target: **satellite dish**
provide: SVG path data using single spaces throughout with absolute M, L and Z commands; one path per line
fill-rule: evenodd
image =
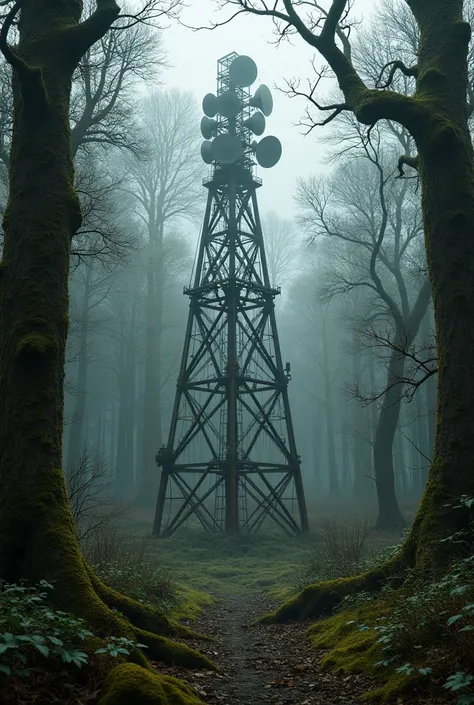
M 223 164 L 231 164 L 237 161 L 242 155 L 243 150 L 241 140 L 235 135 L 224 133 L 216 137 L 212 143 L 212 152 L 214 160 Z
M 204 116 L 201 120 L 201 132 L 203 137 L 208 140 L 213 136 L 217 129 L 218 124 L 217 120 Z
M 250 105 L 259 109 L 264 115 L 268 117 L 272 113 L 273 107 L 273 99 L 270 91 L 266 85 L 261 84 L 250 101 Z
M 282 146 L 280 140 L 274 136 L 266 136 L 257 145 L 255 149 L 255 156 L 259 165 L 264 168 L 271 168 L 277 164 L 282 154 Z
M 258 70 L 256 64 L 249 56 L 241 55 L 235 58 L 230 65 L 229 70 L 229 79 L 232 84 L 241 87 L 247 87 L 253 84 L 257 77 Z
M 206 116 L 213 118 L 217 114 L 218 110 L 218 101 L 217 96 L 211 93 L 209 93 L 204 96 L 202 103 L 202 109 Z
M 254 134 L 258 136 L 262 135 L 265 129 L 266 122 L 263 113 L 258 111 L 254 113 L 247 119 L 243 122 L 244 126 L 251 130 Z
M 207 140 L 202 143 L 201 148 L 201 156 L 203 160 L 206 164 L 210 164 L 214 161 L 213 150 L 213 143 Z
M 243 107 L 242 103 L 235 92 L 231 91 L 227 91 L 220 95 L 217 99 L 218 103 L 218 107 L 217 112 L 227 118 L 232 118 L 236 116 L 240 111 Z

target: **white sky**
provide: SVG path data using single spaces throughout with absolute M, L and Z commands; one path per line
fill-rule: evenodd
M 293 196 L 297 178 L 320 170 L 324 147 L 319 141 L 320 128 L 315 128 L 310 136 L 304 137 L 301 128 L 295 125 L 304 113 L 305 99 L 291 99 L 274 89 L 275 85 L 284 87 L 284 79 L 301 78 L 303 87 L 305 78 L 311 76 L 312 69 L 309 63 L 315 52 L 297 36 L 292 44 L 284 43 L 277 47 L 272 44 L 272 24 L 269 18 L 250 16 L 240 16 L 230 24 L 211 31 L 203 30 L 196 32 L 174 22 L 165 30 L 165 45 L 169 53 L 169 60 L 173 67 L 167 73 L 165 78 L 168 86 L 176 86 L 193 91 L 200 105 L 203 95 L 216 90 L 217 59 L 233 51 L 251 56 L 258 66 L 259 75 L 251 90 L 255 90 L 260 82 L 268 85 L 272 91 L 274 102 L 273 114 L 267 119 L 265 135 L 274 134 L 281 140 L 283 147 L 282 157 L 276 166 L 269 170 L 259 169 L 258 175 L 263 179 L 263 186 L 259 193 L 259 202 L 262 213 L 273 209 L 282 217 L 291 217 L 294 212 Z M 210 19 L 217 20 L 215 0 L 188 0 L 188 7 L 184 9 L 181 20 L 187 25 L 197 27 L 209 24 Z M 367 15 L 374 4 L 374 0 L 356 0 L 354 11 L 357 16 Z

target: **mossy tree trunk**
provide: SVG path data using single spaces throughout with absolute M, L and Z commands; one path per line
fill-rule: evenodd
M 199 653 L 150 632 L 182 634 L 184 630 L 157 613 L 113 592 L 97 580 L 81 556 L 68 503 L 62 467 L 63 384 L 66 342 L 68 327 L 68 282 L 71 239 L 81 222 L 79 201 L 74 188 L 74 172 L 70 140 L 69 109 L 72 75 L 84 51 L 106 33 L 120 12 L 114 0 L 97 0 L 97 11 L 81 23 L 81 0 L 25 0 L 10 12 L 0 35 L 0 48 L 13 68 L 14 106 L 9 198 L 4 220 L 4 247 L 0 270 L 0 576 L 7 581 L 48 579 L 54 586 L 53 599 L 57 606 L 81 616 L 100 634 L 127 635 L 147 644 L 150 657 L 197 667 L 213 665 Z M 6 33 L 20 6 L 19 42 L 13 51 L 6 43 Z M 111 611 L 112 606 L 131 620 L 126 622 Z
M 328 11 L 321 21 L 308 26 L 299 14 L 296 1 L 283 0 L 277 9 L 260 11 L 293 26 L 305 41 L 317 50 L 333 69 L 345 100 L 333 108 L 332 117 L 344 110 L 352 111 L 360 122 L 370 126 L 387 118 L 405 127 L 414 138 L 418 153 L 416 157 L 402 156 L 399 168 L 414 167 L 419 171 L 427 260 L 435 313 L 438 371 L 437 421 L 434 454 L 425 490 L 412 528 L 399 556 L 382 570 L 370 573 L 355 580 L 315 590 L 302 601 L 316 614 L 338 600 L 343 593 L 380 586 L 388 575 L 410 564 L 420 576 L 432 574 L 433 567 L 443 568 L 453 557 L 448 545 L 439 541 L 455 531 L 473 532 L 468 512 L 454 511 L 450 505 L 463 494 L 474 495 L 474 443 L 473 424 L 474 375 L 473 371 L 474 347 L 474 249 L 472 245 L 474 226 L 474 156 L 468 121 L 470 110 L 467 101 L 468 75 L 468 50 L 472 29 L 463 18 L 464 0 L 406 0 L 421 33 L 417 67 L 405 67 L 401 61 L 391 67 L 415 78 L 417 91 L 410 97 L 390 90 L 370 89 L 363 81 L 352 64 L 349 43 L 339 25 L 348 6 L 347 0 L 333 0 Z M 303 613 L 296 603 L 286 609 L 287 616 Z M 336 44 L 336 32 L 339 39 L 343 36 L 342 47 Z M 385 77 L 390 73 L 386 66 Z
M 81 562 L 74 539 L 74 529 L 67 505 L 62 470 L 63 379 L 68 320 L 68 282 L 71 239 L 81 222 L 80 206 L 75 190 L 68 115 L 72 75 L 84 51 L 105 33 L 120 11 L 114 1 L 103 2 L 89 20 L 80 23 L 82 3 L 72 0 L 58 4 L 52 0 L 29 0 L 21 10 L 19 25 L 20 38 L 14 53 L 5 42 L 2 48 L 13 69 L 14 103 L 13 130 L 10 166 L 10 193 L 4 219 L 4 246 L 0 276 L 0 574 L 7 579 L 53 577 L 61 555 L 72 564 Z M 65 591 L 74 586 L 63 584 Z
M 448 558 L 445 545 L 437 541 L 449 533 L 469 526 L 468 515 L 452 510 L 449 505 L 464 493 L 474 494 L 474 476 L 471 471 L 474 461 L 473 407 L 474 383 L 472 364 L 474 357 L 474 332 L 471 323 L 474 312 L 474 250 L 472 246 L 472 233 L 474 229 L 474 174 L 473 151 L 469 129 L 467 97 L 468 71 L 467 57 L 471 31 L 463 16 L 463 0 L 406 0 L 418 24 L 421 36 L 418 65 L 416 69 L 416 93 L 412 96 L 400 95 L 390 90 L 380 91 L 367 88 L 351 64 L 349 55 L 336 47 L 334 31 L 347 3 L 334 0 L 325 28 L 314 43 L 334 69 L 346 101 L 345 108 L 351 109 L 362 123 L 371 124 L 386 118 L 399 122 L 413 135 L 418 151 L 416 160 L 405 160 L 418 168 L 421 183 L 423 220 L 428 267 L 435 312 L 438 366 L 437 424 L 434 455 L 425 491 L 410 535 L 405 546 L 405 555 L 422 569 L 434 560 L 443 563 Z

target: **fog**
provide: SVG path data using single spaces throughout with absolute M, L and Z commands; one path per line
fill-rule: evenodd
M 416 180 L 396 180 L 397 155 L 410 139 L 382 125 L 369 135 L 345 112 L 325 127 L 308 127 L 308 99 L 288 94 L 285 81 L 303 92 L 323 65 L 299 36 L 274 44 L 266 20 L 245 15 L 212 30 L 196 28 L 224 20 L 226 9 L 216 16 L 213 2 L 192 3 L 162 31 L 139 25 L 131 29 L 133 42 L 142 42 L 148 61 L 146 70 L 125 63 L 121 108 L 113 107 L 105 139 L 97 138 L 94 124 L 79 137 L 76 159 L 86 217 L 74 245 L 71 278 L 71 319 L 66 376 L 64 463 L 69 474 L 103 474 L 110 492 L 122 501 L 154 511 L 160 474 L 154 457 L 167 442 L 189 309 L 183 288 L 190 285 L 198 256 L 206 199 L 202 178 L 212 178 L 212 170 L 200 158 L 201 97 L 216 90 L 217 60 L 232 52 L 251 55 L 259 70 L 252 92 L 262 83 L 272 86 L 274 105 L 264 133 L 278 136 L 283 146 L 282 158 L 271 170 L 254 166 L 253 174 L 264 182 L 257 192 L 271 286 L 282 288 L 274 303 L 284 365 L 290 363 L 289 401 L 309 515 L 329 498 L 335 508 L 345 505 L 366 509 L 384 529 L 403 526 L 402 505 L 411 515 L 423 488 L 433 444 L 436 391 L 431 307 L 422 243 L 421 215 Z M 317 100 L 337 102 L 337 86 L 330 76 L 317 87 Z M 206 436 L 180 462 L 206 461 Z M 370 39 L 370 24 L 365 23 L 365 35 L 353 28 L 354 49 Z M 260 448 L 259 461 L 276 462 L 271 444 Z M 78 132 L 83 88 L 79 79 L 75 89 Z M 369 17 L 371 2 L 359 2 L 357 18 Z M 377 71 L 376 54 L 363 70 Z M 310 119 L 319 120 L 316 108 L 310 105 Z M 290 426 L 280 434 L 289 445 Z M 286 497 L 294 509 L 294 487 Z M 100 75 L 92 68 L 95 86 Z

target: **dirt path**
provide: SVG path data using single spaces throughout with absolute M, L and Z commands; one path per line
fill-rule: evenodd
M 214 637 L 215 642 L 200 642 L 192 645 L 214 660 L 221 669 L 219 674 L 208 671 L 186 671 L 157 665 L 158 670 L 186 679 L 210 705 L 314 705 L 357 705 L 361 702 L 360 695 L 368 688 L 358 676 L 341 677 L 321 671 L 319 667 L 320 654 L 310 649 L 306 633 L 309 623 L 270 625 L 252 624 L 257 618 L 275 607 L 271 601 L 260 595 L 235 595 L 219 602 L 192 625 L 194 629 Z

